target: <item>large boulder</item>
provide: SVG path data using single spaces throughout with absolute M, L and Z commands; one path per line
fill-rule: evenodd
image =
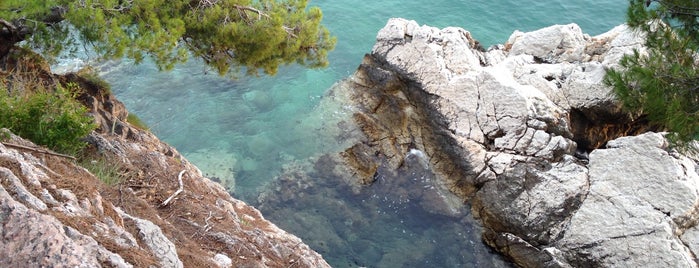
M 587 266 L 592 267 L 598 266 L 612 267 L 630 264 L 643 264 L 650 267 L 697 267 L 695 255 L 696 243 L 682 241 L 681 235 L 688 232 L 696 232 L 696 225 L 699 214 L 696 207 L 699 202 L 699 176 L 696 171 L 696 163 L 686 157 L 668 150 L 668 143 L 662 135 L 655 133 L 649 133 L 633 137 L 624 137 L 608 142 L 607 148 L 593 151 L 590 155 L 589 172 L 590 184 L 585 201 L 572 217 L 565 234 L 556 244 L 570 264 L 577 267 Z
M 535 57 L 539 60 L 549 63 L 564 62 L 578 62 L 586 58 L 585 49 L 589 36 L 584 35 L 580 27 L 576 24 L 569 24 L 567 25 L 556 25 L 531 32 L 525 33 L 518 31 L 512 34 L 507 43 L 510 45 L 510 55 L 530 55 Z
M 643 39 L 625 26 L 617 27 L 604 34 L 592 37 L 584 34 L 576 24 L 554 26 L 528 33 L 515 32 L 506 43 L 484 51 L 468 31 L 453 27 L 438 29 L 402 19 L 391 19 L 377 35 L 377 42 L 352 79 L 357 110 L 355 117 L 367 138 L 343 156 L 355 168 L 380 166 L 381 161 L 395 164 L 390 166 L 397 168 L 411 149 L 423 151 L 429 164 L 447 188 L 471 203 L 474 215 L 481 219 L 485 228 L 484 241 L 520 265 L 529 267 L 602 265 L 607 266 L 642 266 L 648 263 L 696 267 L 696 246 L 689 241 L 697 241 L 696 227 L 698 211 L 696 161 L 668 149 L 661 134 L 649 133 L 633 138 L 623 138 L 654 130 L 643 121 L 623 112 L 608 86 L 602 83 L 607 68 L 617 68 L 616 61 L 634 49 L 642 49 Z M 374 171 L 354 172 L 366 183 L 371 183 Z M 627 248 L 631 243 L 639 248 Z

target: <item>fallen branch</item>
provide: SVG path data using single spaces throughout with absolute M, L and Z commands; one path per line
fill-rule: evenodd
M 76 158 L 72 156 L 53 152 L 44 149 L 38 148 L 34 148 L 12 143 L 2 142 L 2 144 L 8 147 L 12 147 L 15 148 L 28 150 L 40 153 L 48 154 L 50 155 L 62 157 L 71 159 L 72 160 L 76 160 Z
M 206 225 L 205 225 L 203 229 L 204 232 L 208 232 L 212 227 L 213 229 L 213 225 L 210 224 L 209 221 L 213 216 L 212 211 L 209 211 L 209 215 L 208 216 L 205 220 Z
M 183 191 L 183 184 L 182 177 L 186 170 L 182 170 L 178 175 L 179 189 L 168 198 L 162 203 L 161 202 L 161 207 L 163 206 L 167 206 L 175 197 Z
M 7 21 L 3 19 L 0 19 L 0 26 L 4 27 L 2 28 L 7 28 L 7 31 L 11 33 L 15 33 L 17 31 L 17 27 L 14 24 Z M 1 27 L 0 29 L 2 29 Z

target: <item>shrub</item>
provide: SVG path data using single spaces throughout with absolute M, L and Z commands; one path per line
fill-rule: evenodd
M 21 91 L 8 92 L 7 89 L 0 93 L 0 127 L 8 128 L 14 133 L 37 144 L 43 145 L 58 152 L 69 154 L 75 154 L 87 145 L 82 139 L 97 127 L 92 117 L 87 116 L 87 108 L 82 105 L 74 98 L 75 84 L 69 84 L 64 87 L 57 86 L 54 91 L 42 89 L 36 90 L 35 92 Z
M 145 122 L 144 122 L 136 115 L 132 113 L 129 113 L 126 121 L 135 127 L 142 130 L 149 131 L 150 131 L 150 129 Z
M 96 159 L 90 159 L 82 158 L 80 161 L 80 165 L 85 168 L 107 185 L 112 186 L 120 183 L 125 179 L 125 175 L 120 172 L 120 166 L 113 164 L 116 162 L 110 160 L 103 157 L 100 157 Z

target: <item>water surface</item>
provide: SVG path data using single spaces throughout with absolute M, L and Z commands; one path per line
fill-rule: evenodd
M 357 191 L 344 184 L 347 178 L 335 178 L 319 170 L 319 160 L 326 154 L 343 150 L 350 141 L 336 138 L 343 131 L 337 127 L 353 112 L 341 96 L 328 96 L 327 92 L 336 82 L 351 75 L 374 44 L 376 34 L 390 17 L 402 17 L 436 27 L 458 26 L 466 29 L 486 47 L 505 42 L 514 30 L 529 31 L 555 24 L 578 23 L 585 32 L 594 35 L 602 33 L 623 22 L 627 1 L 620 0 L 544 1 L 468 1 L 464 0 L 398 1 L 372 1 L 366 0 L 344 1 L 317 0 L 309 3 L 323 9 L 325 24 L 338 39 L 337 47 L 329 56 L 331 64 L 327 69 L 310 70 L 297 66 L 282 67 L 276 77 L 242 77 L 236 80 L 218 77 L 195 59 L 170 71 L 161 74 L 150 64 L 134 66 L 126 62 L 104 68 L 104 76 L 113 86 L 113 90 L 131 112 L 141 117 L 160 138 L 173 145 L 207 174 L 222 181 L 235 196 L 260 207 L 264 214 L 281 227 L 294 233 L 322 254 L 334 267 L 435 267 L 494 266 L 500 263 L 479 240 L 479 229 L 463 206 L 455 217 L 433 212 L 422 200 L 434 194 L 416 193 L 409 189 L 432 187 L 433 175 L 428 171 L 405 170 L 387 177 L 375 185 Z M 282 195 L 285 187 L 296 190 L 293 200 L 282 201 L 269 195 Z M 307 187 L 298 188 L 302 181 Z

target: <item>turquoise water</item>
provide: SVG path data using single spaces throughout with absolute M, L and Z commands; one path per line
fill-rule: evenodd
M 352 74 L 361 61 L 364 54 L 370 52 L 377 32 L 392 17 L 402 17 L 435 27 L 458 26 L 466 29 L 486 47 L 505 42 L 514 30 L 529 31 L 555 24 L 577 23 L 590 35 L 600 34 L 623 22 L 627 2 L 622 0 L 546 1 L 449 1 L 443 0 L 421 1 L 333 1 L 320 0 L 309 3 L 322 8 L 324 15 L 324 23 L 338 39 L 337 48 L 329 55 L 330 67 L 320 70 L 309 70 L 296 66 L 282 67 L 277 76 L 256 78 L 244 77 L 234 81 L 218 77 L 195 59 L 167 73 L 158 73 L 152 65 L 133 66 L 127 62 L 103 68 L 105 78 L 112 83 L 114 91 L 131 112 L 142 118 L 160 138 L 173 145 L 210 176 L 220 179 L 236 197 L 257 205 L 260 193 L 268 191 L 282 170 L 316 158 L 321 154 L 342 150 L 348 141 L 336 140 L 337 124 L 351 114 L 351 108 L 344 105 L 341 98 L 327 96 L 326 92 L 338 81 Z M 418 263 L 391 264 L 381 258 L 389 255 L 401 260 L 400 253 L 388 250 L 414 244 L 410 237 L 379 238 L 394 231 L 401 221 L 411 223 L 406 232 L 416 234 L 421 241 L 432 241 L 431 237 L 453 237 L 454 232 L 473 233 L 460 240 L 440 241 L 454 247 L 456 259 L 435 264 L 419 263 L 433 267 L 458 267 L 474 263 L 477 258 L 462 252 L 487 252 L 478 240 L 478 235 L 463 217 L 445 219 L 434 216 L 425 216 L 424 212 L 409 205 L 397 215 L 377 216 L 364 214 L 376 189 L 370 187 L 357 195 L 341 189 L 341 180 L 330 185 L 311 167 L 300 168 L 316 181 L 315 192 L 307 195 L 312 202 L 301 201 L 297 204 L 269 206 L 263 212 L 283 228 L 293 231 L 325 256 L 336 267 L 366 266 L 373 267 L 387 267 L 414 266 Z M 278 211 L 305 211 L 309 216 L 334 227 L 323 233 L 306 230 L 300 219 L 278 216 Z M 372 233 L 343 227 L 347 216 L 373 218 L 378 223 L 364 227 L 373 229 Z M 334 198 L 343 202 L 355 212 L 335 216 L 332 210 L 322 204 Z M 331 247 L 324 241 L 330 235 L 340 240 Z M 351 241 L 370 246 L 373 250 L 361 250 Z M 386 205 L 377 201 L 370 204 L 372 209 Z M 313 198 L 325 198 L 322 202 Z

